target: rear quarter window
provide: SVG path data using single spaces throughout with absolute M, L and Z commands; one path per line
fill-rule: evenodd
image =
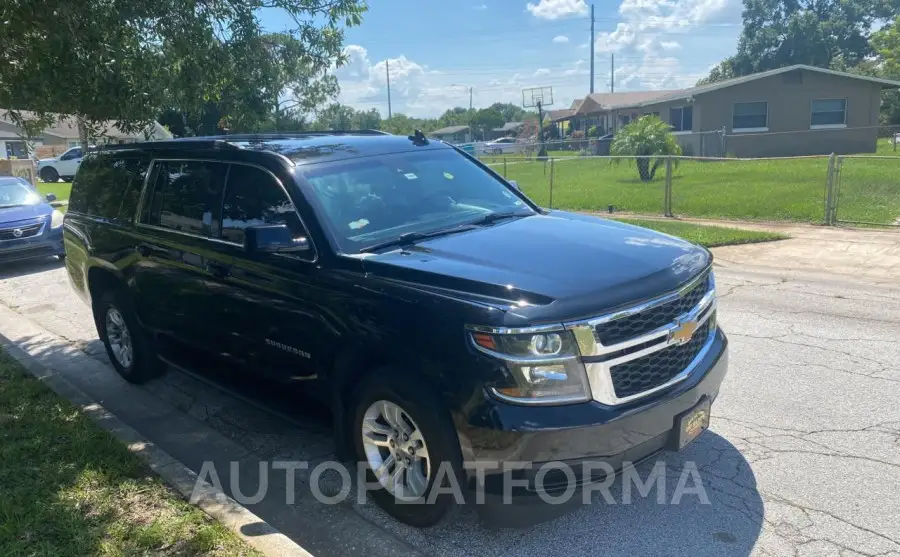
M 69 211 L 119 222 L 131 222 L 135 215 L 144 181 L 149 165 L 149 161 L 137 155 L 122 157 L 94 155 L 84 159 L 75 178 L 70 198 Z

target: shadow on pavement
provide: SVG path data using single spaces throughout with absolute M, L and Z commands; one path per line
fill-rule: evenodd
M 47 256 L 49 257 L 9 262 L 0 265 L 0 280 L 4 279 L 21 277 L 32 274 L 63 267 L 65 261 L 55 256 Z

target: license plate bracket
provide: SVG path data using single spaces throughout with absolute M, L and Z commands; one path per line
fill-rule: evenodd
M 674 440 L 675 449 L 680 451 L 702 434 L 705 430 L 709 428 L 710 421 L 711 399 L 708 397 L 703 397 L 697 404 L 688 410 L 678 415 L 675 420 L 674 436 Z

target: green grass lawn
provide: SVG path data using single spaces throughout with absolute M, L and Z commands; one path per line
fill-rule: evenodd
M 38 182 L 37 187 L 38 191 L 43 195 L 52 194 L 56 195 L 58 201 L 69 200 L 72 185 L 71 182 L 58 182 L 54 183 Z
M 824 203 L 828 158 L 747 161 L 704 161 L 682 160 L 673 171 L 673 212 L 686 216 L 743 220 L 777 220 L 819 222 L 824 220 Z M 663 214 L 665 168 L 661 166 L 652 182 L 641 182 L 633 163 L 627 160 L 616 163 L 608 159 L 588 158 L 569 158 L 554 161 L 552 207 L 572 210 L 605 211 L 610 204 L 620 211 L 648 214 Z M 838 214 L 839 219 L 889 223 L 900 217 L 900 159 L 870 159 L 846 158 L 842 165 Z M 508 156 L 504 168 L 503 157 L 485 157 L 484 161 L 497 171 L 516 181 L 530 197 L 543 206 L 550 206 L 550 163 Z M 879 142 L 878 155 L 893 156 L 893 146 L 885 139 Z
M 168 487 L 122 444 L 97 426 L 75 407 L 49 390 L 7 355 L 0 351 L 0 535 L 0 556 L 94 555 L 217 556 L 259 555 L 225 527 L 185 501 Z
M 786 239 L 788 235 L 774 232 L 747 230 L 727 227 L 703 225 L 678 221 L 645 219 L 629 219 L 615 219 L 631 224 L 651 229 L 684 239 L 691 242 L 708 247 L 765 242 Z

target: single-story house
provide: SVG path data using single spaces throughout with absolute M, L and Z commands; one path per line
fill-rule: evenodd
M 507 122 L 502 126 L 492 129 L 490 135 L 490 139 L 496 139 L 506 137 L 513 137 L 517 135 L 524 124 L 524 122 Z
M 63 116 L 53 125 L 43 130 L 39 136 L 28 138 L 35 147 L 45 146 L 61 152 L 71 147 L 80 145 L 79 130 L 75 117 Z M 17 158 L 24 158 L 26 154 L 25 142 L 27 134 L 13 123 L 6 114 L 7 110 L 0 108 L 0 159 Z M 173 135 L 156 121 L 148 130 L 146 136 L 143 132 L 131 133 L 123 132 L 116 127 L 116 121 L 110 121 L 105 124 L 103 135 L 97 143 L 128 143 L 149 140 L 171 139 Z
M 876 152 L 882 89 L 900 89 L 900 81 L 864 76 L 804 65 L 794 65 L 787 67 L 662 94 L 651 92 L 647 98 L 611 102 L 592 109 L 587 97 L 578 112 L 600 118 L 617 128 L 640 116 L 654 114 L 670 124 L 686 154 L 701 156 L 720 156 L 731 154 L 740 157 L 788 156 Z
M 449 126 L 431 132 L 429 135 L 449 143 L 466 143 L 471 142 L 471 131 L 469 126 Z
M 596 93 L 586 96 L 578 105 L 571 119 L 570 127 L 571 131 L 580 130 L 586 133 L 592 126 L 598 126 L 601 135 L 628 123 L 630 117 L 623 113 L 616 122 L 612 108 L 622 106 L 629 106 L 678 92 L 674 90 L 655 90 L 653 91 L 632 91 L 612 93 Z

